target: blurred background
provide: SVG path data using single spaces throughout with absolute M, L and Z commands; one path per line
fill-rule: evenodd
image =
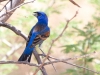
M 70 60 L 69 62 L 76 64 L 80 66 L 84 66 L 91 69 L 95 71 L 100 71 L 100 56 L 99 58 L 100 50 L 99 52 L 100 46 L 100 4 L 100 0 L 76 0 L 74 1 L 82 7 L 80 8 L 79 8 L 71 3 L 69 0 L 37 0 L 33 3 L 31 3 L 24 5 L 16 10 L 14 13 L 7 22 L 13 25 L 27 35 L 29 35 L 28 34 L 30 30 L 37 21 L 37 19 L 33 16 L 33 12 L 38 11 L 43 11 L 48 15 L 49 21 L 49 26 L 51 29 L 51 33 L 49 38 L 43 43 L 42 47 L 41 47 L 44 52 L 47 53 L 49 48 L 51 44 L 52 39 L 56 38 L 62 31 L 64 27 L 66 24 L 66 20 L 67 20 L 73 17 L 77 10 L 79 10 L 78 13 L 78 15 L 69 23 L 68 27 L 60 39 L 53 45 L 52 50 L 50 55 L 59 59 L 63 59 L 71 57 L 76 57 L 74 56 L 82 55 L 94 52 L 95 51 L 96 53 L 89 56 L 85 58 L 81 58 L 74 60 Z M 10 60 L 17 61 L 20 56 L 25 48 L 26 42 L 23 38 L 15 34 L 15 33 L 8 29 L 3 27 L 0 27 L 0 60 Z M 45 67 L 47 71 L 48 75 L 98 75 L 94 73 L 87 70 L 78 68 L 70 65 L 69 64 L 59 63 L 55 63 L 54 65 L 57 70 L 57 72 L 55 72 L 52 66 L 52 65 L 45 66 Z M 0 65 L 0 75 L 32 75 L 36 68 L 34 67 L 22 64 L 23 65 L 7 64 L 2 64 L 4 65 Z M 32 61 L 30 62 L 37 63 L 33 54 L 32 59 Z M 3 2 L 1 3 L 0 4 L 0 8 L 1 10 L 5 3 Z M 37 75 L 42 75 L 40 71 L 39 71 Z M 8 55 L 7 57 L 5 56 Z

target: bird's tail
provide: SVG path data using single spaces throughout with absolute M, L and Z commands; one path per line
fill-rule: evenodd
M 25 49 L 23 53 L 19 59 L 18 61 L 26 61 L 30 62 L 33 50 L 34 50 L 34 46 L 32 45 L 35 38 L 36 38 L 37 34 L 38 33 L 32 33 L 32 34 L 29 39 L 29 41 L 28 41 Z
M 26 61 L 30 62 L 32 54 L 32 53 L 28 55 L 23 53 L 18 60 L 19 61 Z
M 26 61 L 30 62 L 33 50 L 35 49 L 33 48 L 25 48 L 24 52 L 23 53 L 18 60 L 19 61 Z

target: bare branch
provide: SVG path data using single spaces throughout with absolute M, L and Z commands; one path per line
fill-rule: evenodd
M 53 43 L 53 41 L 49 49 L 48 53 L 40 66 L 34 73 L 33 75 L 36 75 L 37 73 L 43 66 L 50 53 Z
M 44 63 L 44 67 L 46 65 L 52 64 L 50 63 L 55 63 L 62 62 L 76 67 L 85 69 L 94 73 L 100 74 L 100 72 L 97 72 L 85 67 L 74 64 L 73 64 L 69 62 L 66 61 L 76 59 L 80 58 L 83 58 L 84 56 L 84 58 L 88 56 L 92 55 L 97 52 L 94 52 L 92 53 L 80 56 L 73 57 L 71 58 L 63 59 L 59 59 L 49 56 L 48 57 L 56 60 L 54 61 Z M 47 55 L 42 55 L 45 56 Z
M 8 11 L 20 4 L 24 2 L 24 0 L 9 0 L 7 3 L 0 12 L 0 21 L 4 22 L 8 20 L 11 15 L 13 14 L 14 10 L 11 12 L 13 13 L 7 14 L 7 10 Z M 12 4 L 13 4 L 13 5 L 12 6 Z M 4 14 L 6 15 L 3 15 Z
M 33 53 L 39 65 L 42 64 L 42 62 L 35 48 L 33 52 Z M 47 75 L 47 73 L 44 67 L 42 66 L 43 67 L 39 68 L 43 74 L 43 75 Z M 39 66 L 39 67 L 40 67 L 41 66 Z
M 93 53 L 97 53 L 95 52 L 92 53 L 80 56 L 78 56 L 70 58 L 64 59 L 59 59 L 49 56 L 47 57 L 50 58 L 51 58 L 55 60 L 55 61 L 48 62 L 44 63 L 44 67 L 46 65 L 48 65 L 52 63 L 56 63 L 60 62 L 67 63 L 68 64 L 76 67 L 85 69 L 90 71 L 94 73 L 100 74 L 100 72 L 97 72 L 92 70 L 85 67 L 76 65 L 77 64 L 73 64 L 69 62 L 66 61 L 77 59 L 81 58 L 85 58 L 85 57 L 95 54 Z M 38 55 L 45 56 L 47 55 L 40 54 Z
M 60 60 L 57 59 L 57 60 L 49 62 L 47 62 L 43 65 L 48 65 L 48 64 L 61 62 L 71 65 L 76 67 L 85 69 L 94 73 L 99 74 L 100 74 L 100 72 L 97 72 L 88 68 L 74 64 L 71 63 L 66 61 Z
M 74 60 L 76 59 L 85 58 L 91 55 L 96 54 L 96 52 L 92 52 L 94 53 L 91 53 L 79 56 L 72 57 L 64 59 L 61 60 L 65 61 Z M 48 56 L 48 58 L 55 59 L 56 61 L 57 58 L 50 56 Z M 45 57 L 47 56 L 43 54 L 39 54 L 39 56 L 45 56 Z M 62 59 L 57 59 L 60 60 Z
M 7 1 L 5 0 L 0 0 L 0 2 Z
M 1 39 L 1 41 L 7 45 L 7 46 L 12 47 L 12 44 L 5 39 Z
M 14 8 L 11 9 L 6 11 L 6 13 L 0 14 L 0 18 L 4 16 L 5 15 L 13 14 L 12 13 L 13 11 L 18 8 L 26 4 L 34 2 L 36 0 L 32 0 L 32 1 L 25 2 L 19 5 L 14 7 Z M 5 21 L 0 20 L 3 22 Z
M 75 1 L 71 0 L 69 0 L 69 1 L 78 7 L 80 7 Z
M 76 67 L 85 69 L 97 74 L 100 74 L 100 72 L 97 72 L 87 68 L 82 66 L 79 66 L 75 64 L 69 63 L 69 62 L 57 59 L 57 60 L 49 62 L 44 63 L 44 65 L 43 66 L 51 64 L 51 62 L 54 63 L 63 62 Z M 37 65 L 32 63 L 30 63 L 26 61 L 0 61 L 0 64 L 26 64 L 30 66 L 40 67 L 42 64 Z M 46 73 L 46 75 L 47 75 L 47 74 Z
M 73 64 L 69 62 L 66 61 L 71 60 L 78 58 L 81 58 L 78 56 L 76 57 L 64 59 L 58 59 L 53 57 L 53 59 L 56 59 L 54 61 L 48 62 L 47 62 L 42 65 L 42 63 L 38 65 L 32 64 L 34 63 L 29 63 L 25 61 L 23 61 L 20 63 L 21 62 L 9 61 L 0 61 L 0 64 L 13 64 L 11 63 L 16 64 L 26 64 L 31 66 L 35 66 L 34 65 L 42 70 L 43 71 L 45 71 L 41 69 L 43 69 L 41 66 L 41 65 L 44 66 L 54 63 L 57 63 L 62 62 L 76 67 L 85 69 L 94 73 L 99 74 L 100 74 L 100 72 L 97 72 L 92 70 L 85 67 L 74 64 Z M 90 55 L 96 52 L 93 52 L 93 53 L 85 55 L 83 55 L 83 57 L 89 56 Z M 45 55 L 44 55 L 42 56 L 47 56 Z M 48 75 L 46 74 L 45 74 L 43 75 Z M 50 57 L 49 55 L 48 57 Z M 36 54 L 36 53 L 35 52 L 35 54 Z M 41 67 L 42 68 L 40 68 L 40 67 Z M 81 57 L 82 57 L 82 56 L 81 56 Z
M 13 46 L 15 45 L 13 45 L 10 51 L 7 52 L 5 56 L 4 54 L 4 57 L 0 60 L 5 60 L 6 59 L 11 55 L 17 50 L 21 47 L 22 47 L 23 44 L 19 44 L 17 45 Z
M 21 31 L 17 29 L 13 26 L 7 23 L 0 22 L 0 26 L 2 26 L 8 28 L 14 32 L 18 35 L 22 36 L 25 40 L 29 40 L 28 39 L 25 34 L 21 32 Z
M 26 64 L 30 66 L 40 67 L 38 65 L 31 63 L 30 63 L 26 61 L 0 61 L 0 64 Z
M 66 24 L 62 32 L 61 33 L 54 41 L 56 41 L 61 37 L 68 26 L 69 22 L 74 18 L 77 16 L 78 12 L 77 10 L 75 14 L 70 20 L 67 20 Z

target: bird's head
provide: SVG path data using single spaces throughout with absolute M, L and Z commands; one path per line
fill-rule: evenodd
M 37 17 L 38 21 L 38 22 L 43 23 L 49 24 L 48 23 L 48 19 L 47 15 L 43 12 L 34 12 L 34 16 Z

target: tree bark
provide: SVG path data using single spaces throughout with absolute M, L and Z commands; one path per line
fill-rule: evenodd
M 33 52 L 34 55 L 38 63 L 38 64 L 42 64 L 42 62 L 39 55 L 38 54 L 36 50 L 36 48 Z M 44 67 L 43 67 L 40 69 L 43 75 L 48 75 Z
M 7 13 L 7 11 L 11 10 L 12 9 L 18 5 L 24 2 L 24 0 L 9 0 L 9 2 L 3 7 L 3 9 L 1 10 L 0 15 L 1 17 L 0 17 L 0 21 L 5 22 L 8 20 L 15 10 L 13 11 L 12 12 L 6 15 L 3 15 L 3 14 L 6 14 Z M 3 16 L 2 15 L 3 15 Z

